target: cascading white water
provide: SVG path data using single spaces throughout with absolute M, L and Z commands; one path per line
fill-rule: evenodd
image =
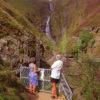
M 49 16 L 48 15 L 46 25 L 46 30 L 45 28 L 46 31 L 46 35 L 49 37 L 47 38 L 51 38 L 51 32 L 50 25 L 50 21 L 51 17 Z
M 51 20 L 51 15 L 48 15 L 47 18 L 45 31 L 46 32 L 46 36 L 51 39 L 52 39 L 51 32 L 50 22 Z M 53 7 L 52 0 L 49 0 L 49 4 L 50 14 L 53 10 Z
M 49 0 L 49 5 L 50 11 L 53 11 L 53 7 L 52 0 Z

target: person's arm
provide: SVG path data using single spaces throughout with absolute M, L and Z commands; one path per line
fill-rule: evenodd
M 39 71 L 36 65 L 34 65 L 34 72 L 39 72 Z
M 63 71 L 63 63 L 62 61 L 60 72 L 62 73 Z

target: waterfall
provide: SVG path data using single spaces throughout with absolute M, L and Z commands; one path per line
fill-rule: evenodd
M 49 5 L 50 11 L 53 11 L 53 7 L 52 0 L 49 0 Z
M 47 16 L 46 27 L 45 29 L 46 35 L 48 38 L 52 39 L 51 32 L 50 22 L 51 20 L 51 12 L 53 11 L 53 7 L 52 0 L 49 0 L 49 6 L 50 14 Z
M 51 38 L 51 34 L 50 23 L 51 17 L 49 16 L 48 15 L 46 25 L 46 30 L 45 28 L 46 31 L 46 35 L 49 37 L 47 38 Z

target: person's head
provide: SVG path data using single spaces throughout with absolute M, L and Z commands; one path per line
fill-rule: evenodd
M 61 55 L 59 54 L 57 55 L 56 56 L 56 60 L 61 60 Z

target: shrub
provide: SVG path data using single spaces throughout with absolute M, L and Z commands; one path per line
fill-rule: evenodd
M 84 50 L 87 48 L 89 43 L 92 38 L 93 40 L 93 36 L 92 33 L 91 33 L 88 31 L 84 31 L 80 34 L 78 46 L 79 50 L 83 51 Z

